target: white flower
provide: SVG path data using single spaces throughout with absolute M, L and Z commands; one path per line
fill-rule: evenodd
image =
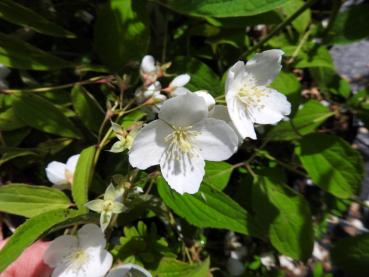
M 261 263 L 268 269 L 269 269 L 276 266 L 276 261 L 274 255 L 270 253 L 263 253 L 262 255 L 261 253 L 260 259 Z
M 158 115 L 159 119 L 151 122 L 141 129 L 134 140 L 133 145 L 129 153 L 129 160 L 131 165 L 140 169 L 145 169 L 154 165 L 160 164 L 161 172 L 171 188 L 181 194 L 186 193 L 192 194 L 197 192 L 204 175 L 204 160 L 217 161 L 227 160 L 236 151 L 237 145 L 237 137 L 231 127 L 223 121 L 212 118 L 208 118 L 208 109 L 204 100 L 200 97 L 190 93 L 188 94 L 172 98 L 164 102 L 162 107 Z
M 133 264 L 129 264 L 131 263 L 127 264 L 126 264 L 118 266 L 114 268 L 110 271 L 106 277 L 129 277 L 133 276 L 142 277 L 152 277 L 151 273 L 146 270 L 140 266 Z
M 77 163 L 80 155 L 79 154 L 71 156 L 68 160 L 66 164 L 57 161 L 53 161 L 48 164 L 46 168 L 46 174 L 49 181 L 54 184 L 54 187 L 56 187 L 60 189 L 65 189 L 70 187 L 70 186 L 73 182 L 73 178 Z
M 208 110 L 211 111 L 214 107 L 216 103 L 215 99 L 213 97 L 208 91 L 204 90 L 198 90 L 200 91 L 196 91 L 193 93 L 203 98 L 206 103 L 208 107 Z
M 157 69 L 155 62 L 155 60 L 153 56 L 149 55 L 145 55 L 142 60 L 140 66 L 140 70 L 144 73 L 155 73 Z
M 96 199 L 88 202 L 84 205 L 91 210 L 100 213 L 100 226 L 103 233 L 108 226 L 111 220 L 113 214 L 118 214 L 122 212 L 124 207 L 122 203 L 122 195 L 125 190 L 116 190 L 113 184 L 110 184 L 107 188 L 104 194 L 104 199 Z
M 191 78 L 189 74 L 181 74 L 176 77 L 170 82 L 169 87 L 173 88 L 174 89 L 179 87 L 183 87 L 189 82 Z
M 10 70 L 7 67 L 2 64 L 0 64 L 0 89 L 3 88 L 8 88 L 8 84 L 6 80 L 4 79 L 10 74 Z
M 86 224 L 78 231 L 77 236 L 67 235 L 62 235 L 51 242 L 43 257 L 46 264 L 54 269 L 51 277 L 103 277 L 108 271 L 111 268 L 113 259 L 111 254 L 105 250 L 106 242 L 104 235 L 98 226 L 94 224 Z
M 277 124 L 282 118 L 290 113 L 291 106 L 287 99 L 284 95 L 273 89 L 267 87 L 281 70 L 281 58 L 284 52 L 280 50 L 269 50 L 258 54 L 246 64 L 241 61 L 238 62 L 229 69 L 228 76 L 226 82 L 225 89 L 227 106 L 229 114 L 234 124 L 242 138 L 249 137 L 256 140 L 256 135 L 253 124 L 255 123 L 262 124 Z

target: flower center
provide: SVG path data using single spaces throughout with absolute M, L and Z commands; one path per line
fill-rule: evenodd
M 259 108 L 263 108 L 264 106 L 261 102 L 262 98 L 268 95 L 265 87 L 257 85 L 255 79 L 251 76 L 247 76 L 243 82 L 243 83 L 239 90 L 238 95 L 239 99 L 245 104 L 248 106 L 253 106 Z
M 71 172 L 67 169 L 65 169 L 65 172 L 64 172 L 66 180 L 67 180 L 69 184 L 72 184 L 73 182 L 73 173 Z
M 176 159 L 179 159 L 182 154 L 192 154 L 193 150 L 193 137 L 199 134 L 199 133 L 200 132 L 191 130 L 193 126 L 183 127 L 178 127 L 172 126 L 174 130 L 173 132 L 165 137 L 165 142 L 169 143 L 168 151 L 170 151 L 172 155 L 174 155 Z
M 113 208 L 113 204 L 114 204 L 112 200 L 104 200 L 103 207 L 103 211 L 108 212 Z
M 65 262 L 68 268 L 75 272 L 77 272 L 87 263 L 89 256 L 84 249 L 76 249 L 75 251 L 68 256 L 66 257 Z

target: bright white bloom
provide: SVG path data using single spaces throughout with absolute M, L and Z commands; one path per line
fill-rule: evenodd
M 108 226 L 111 220 L 113 214 L 118 214 L 122 212 L 124 207 L 122 203 L 122 196 L 125 190 L 119 190 L 115 189 L 114 185 L 110 184 L 107 188 L 104 194 L 104 199 L 96 199 L 88 202 L 84 205 L 91 210 L 100 213 L 100 226 L 103 233 Z
M 285 268 L 294 273 L 295 275 L 300 276 L 301 276 L 302 272 L 301 268 L 298 267 L 293 261 L 293 259 L 287 256 L 281 255 L 283 256 L 279 256 L 279 262 L 281 267 L 284 268 Z
M 276 266 L 276 261 L 274 255 L 270 253 L 264 253 L 260 256 L 260 260 L 263 265 L 268 269 L 269 269 Z
M 228 76 L 226 81 L 225 90 L 227 106 L 229 114 L 234 124 L 242 138 L 249 137 L 256 140 L 256 135 L 253 124 L 255 123 L 262 124 L 277 124 L 282 118 L 290 113 L 291 106 L 287 99 L 284 95 L 273 89 L 267 87 L 281 70 L 281 59 L 284 51 L 279 50 L 269 50 L 255 55 L 254 58 L 245 64 L 241 61 L 239 61 L 229 69 Z
M 170 82 L 169 87 L 171 87 L 173 89 L 180 87 L 184 87 L 190 80 L 191 78 L 189 74 L 181 74 L 176 77 Z
M 106 277 L 134 277 L 132 276 L 141 277 L 152 277 L 151 273 L 146 270 L 140 266 L 133 264 L 125 264 L 116 267 L 111 270 Z
M 145 169 L 154 165 L 160 164 L 162 174 L 171 188 L 181 194 L 186 193 L 196 193 L 198 190 L 204 175 L 205 160 L 216 161 L 220 161 L 228 159 L 236 151 L 237 145 L 237 137 L 232 128 L 223 121 L 212 118 L 208 118 L 208 108 L 204 100 L 200 97 L 194 94 L 188 93 L 188 94 L 172 98 L 164 102 L 162 107 L 158 115 L 159 119 L 151 122 L 142 128 L 137 135 L 129 154 L 129 160 L 131 165 L 140 169 Z
M 94 224 L 86 224 L 78 231 L 77 236 L 67 235 L 62 235 L 51 242 L 43 257 L 46 264 L 54 269 L 51 277 L 103 277 L 108 271 L 111 268 L 113 259 L 111 254 L 105 250 L 106 242 L 104 235 L 98 226 Z
M 7 67 L 2 64 L 0 64 L 0 89 L 3 88 L 7 88 L 8 86 L 8 84 L 6 80 L 4 79 L 10 74 L 10 70 Z
M 155 62 L 155 60 L 153 56 L 149 55 L 145 55 L 142 60 L 140 66 L 141 73 L 142 72 L 146 74 L 149 73 L 155 73 L 157 69 Z
M 73 178 L 77 163 L 80 155 L 78 154 L 70 157 L 67 161 L 67 163 L 62 163 L 57 161 L 53 161 L 48 164 L 46 168 L 46 174 L 49 181 L 54 184 L 54 187 L 61 189 L 65 189 L 70 187 L 70 186 L 73 182 Z
M 208 91 L 204 90 L 198 90 L 200 91 L 196 91 L 193 93 L 203 98 L 206 103 L 208 107 L 208 110 L 211 111 L 214 107 L 216 103 L 215 99 L 213 97 Z

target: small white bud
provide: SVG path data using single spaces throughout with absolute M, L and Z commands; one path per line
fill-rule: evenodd
M 191 78 L 189 74 L 182 74 L 174 78 L 171 82 L 169 86 L 173 88 L 182 87 L 186 85 L 190 80 L 190 78 Z
M 147 56 L 144 56 L 141 62 L 140 68 L 143 73 L 152 73 L 156 71 L 156 68 L 155 61 L 154 57 L 150 55 L 145 55 Z

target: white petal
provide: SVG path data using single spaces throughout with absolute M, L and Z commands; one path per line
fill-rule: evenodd
M 63 262 L 63 259 L 74 251 L 78 246 L 78 242 L 76 237 L 75 236 L 67 235 L 62 235 L 53 240 L 49 245 L 48 249 L 45 252 L 43 258 L 44 262 L 52 268 Z
M 208 109 L 209 111 L 214 108 L 214 107 L 216 103 L 215 99 L 213 97 L 208 91 L 204 90 L 200 90 L 193 93 L 203 98 L 208 107 Z
M 127 264 L 126 264 L 118 266 L 114 268 L 110 271 L 106 277 L 126 277 L 133 276 L 148 277 L 152 277 L 151 273 L 146 270 L 142 267 L 134 264 L 129 264 L 131 263 Z M 127 275 L 130 273 L 132 275 Z
M 186 85 L 190 80 L 191 78 L 189 74 L 182 74 L 180 75 L 179 75 L 172 80 L 169 86 L 174 88 L 178 87 L 182 87 Z
M 209 111 L 209 117 L 222 120 L 228 123 L 229 122 L 231 122 L 231 119 L 228 113 L 227 107 L 224 105 L 215 105 L 214 108 Z
M 191 93 L 191 91 L 184 87 L 179 87 L 175 89 L 170 95 L 170 97 L 174 97 L 187 94 L 187 93 Z
M 192 93 L 188 93 L 188 94 L 175 97 L 167 100 L 163 104 L 158 115 L 160 119 L 164 120 L 166 122 L 172 126 L 181 127 L 185 127 L 193 125 L 198 122 L 205 119 L 208 114 L 208 109 L 204 99 Z
M 212 118 L 207 118 L 204 123 L 199 126 L 194 126 L 194 130 L 199 131 L 197 132 L 201 133 L 194 138 L 194 144 L 199 150 L 200 154 L 205 160 L 216 161 L 220 161 L 225 160 L 229 158 L 237 151 L 238 141 L 237 136 L 232 128 L 224 121 Z
M 140 68 L 142 72 L 147 73 L 155 72 L 156 70 L 155 61 L 154 57 L 150 55 L 145 55 L 147 56 L 144 56 L 141 62 Z
M 96 212 L 101 213 L 103 209 L 103 207 L 104 201 L 101 199 L 95 199 L 91 201 L 90 201 L 85 204 L 85 208 L 86 207 L 91 210 Z
M 86 277 L 100 277 L 105 276 L 105 275 L 110 269 L 112 265 L 113 259 L 112 255 L 107 251 L 103 249 L 94 249 L 88 251 L 89 257 L 88 263 L 84 266 L 85 272 L 87 273 Z
M 285 95 L 282 94 L 277 91 L 272 89 L 268 89 L 266 96 L 262 97 L 259 104 L 263 107 L 253 106 L 247 108 L 251 118 L 255 123 L 264 124 L 275 124 L 287 115 L 290 114 L 291 109 L 291 105 L 288 101 Z
M 246 112 L 246 108 L 242 102 L 235 98 L 231 96 L 227 95 L 226 97 L 228 113 L 235 127 L 239 133 L 242 139 L 249 137 L 253 139 L 256 139 L 256 134 L 253 125 L 253 123 L 249 117 Z
M 176 191 L 181 194 L 186 193 L 193 194 L 197 192 L 203 179 L 205 173 L 204 168 L 205 164 L 204 160 L 199 153 L 191 153 L 193 155 L 183 154 L 179 157 L 174 156 L 167 150 L 163 155 L 160 164 L 162 174 L 164 178 L 168 183 L 170 187 Z
M 100 216 L 100 227 L 103 233 L 109 225 L 110 221 L 111 221 L 112 215 L 113 214 L 112 211 L 106 211 L 108 212 L 103 211 Z
M 271 83 L 276 76 L 280 71 L 282 67 L 281 65 L 282 55 L 285 53 L 281 50 L 277 49 L 269 50 L 256 54 L 255 57 L 246 64 L 246 71 L 254 77 L 258 85 L 267 85 Z
M 78 160 L 80 156 L 80 154 L 76 154 L 78 155 L 74 155 L 70 157 L 67 161 L 66 165 L 66 169 L 73 174 L 74 174 L 78 161 Z
M 161 89 L 161 85 L 159 81 L 154 82 L 156 83 L 151 84 L 143 94 L 145 98 L 148 98 L 154 95 L 155 94 L 160 93 Z
M 106 241 L 104 235 L 99 227 L 95 224 L 87 224 L 80 228 L 77 234 L 79 243 L 79 246 L 84 249 L 96 247 L 104 248 L 106 244 Z
M 156 120 L 151 122 L 145 126 L 140 130 L 135 138 L 132 146 L 129 152 L 129 161 L 132 166 L 143 170 L 151 166 L 156 165 L 160 163 L 160 159 L 165 150 L 166 145 L 165 141 L 165 137 L 172 132 L 172 128 L 165 123 L 161 120 Z
M 66 167 L 67 166 L 63 163 L 55 161 L 54 161 L 50 163 L 49 163 L 46 168 L 46 173 L 48 180 L 52 183 L 56 185 L 63 185 L 68 184 L 68 182 L 65 175 Z
M 240 61 L 238 61 L 228 70 L 227 77 L 225 84 L 225 93 L 227 94 L 230 89 L 230 85 L 234 80 L 236 76 L 240 74 L 241 74 L 242 76 L 245 71 L 245 66 L 244 62 Z
M 104 195 L 104 200 L 113 200 L 113 202 L 116 198 L 116 194 L 117 196 L 116 190 L 113 184 L 111 182 L 108 187 L 106 189 Z

